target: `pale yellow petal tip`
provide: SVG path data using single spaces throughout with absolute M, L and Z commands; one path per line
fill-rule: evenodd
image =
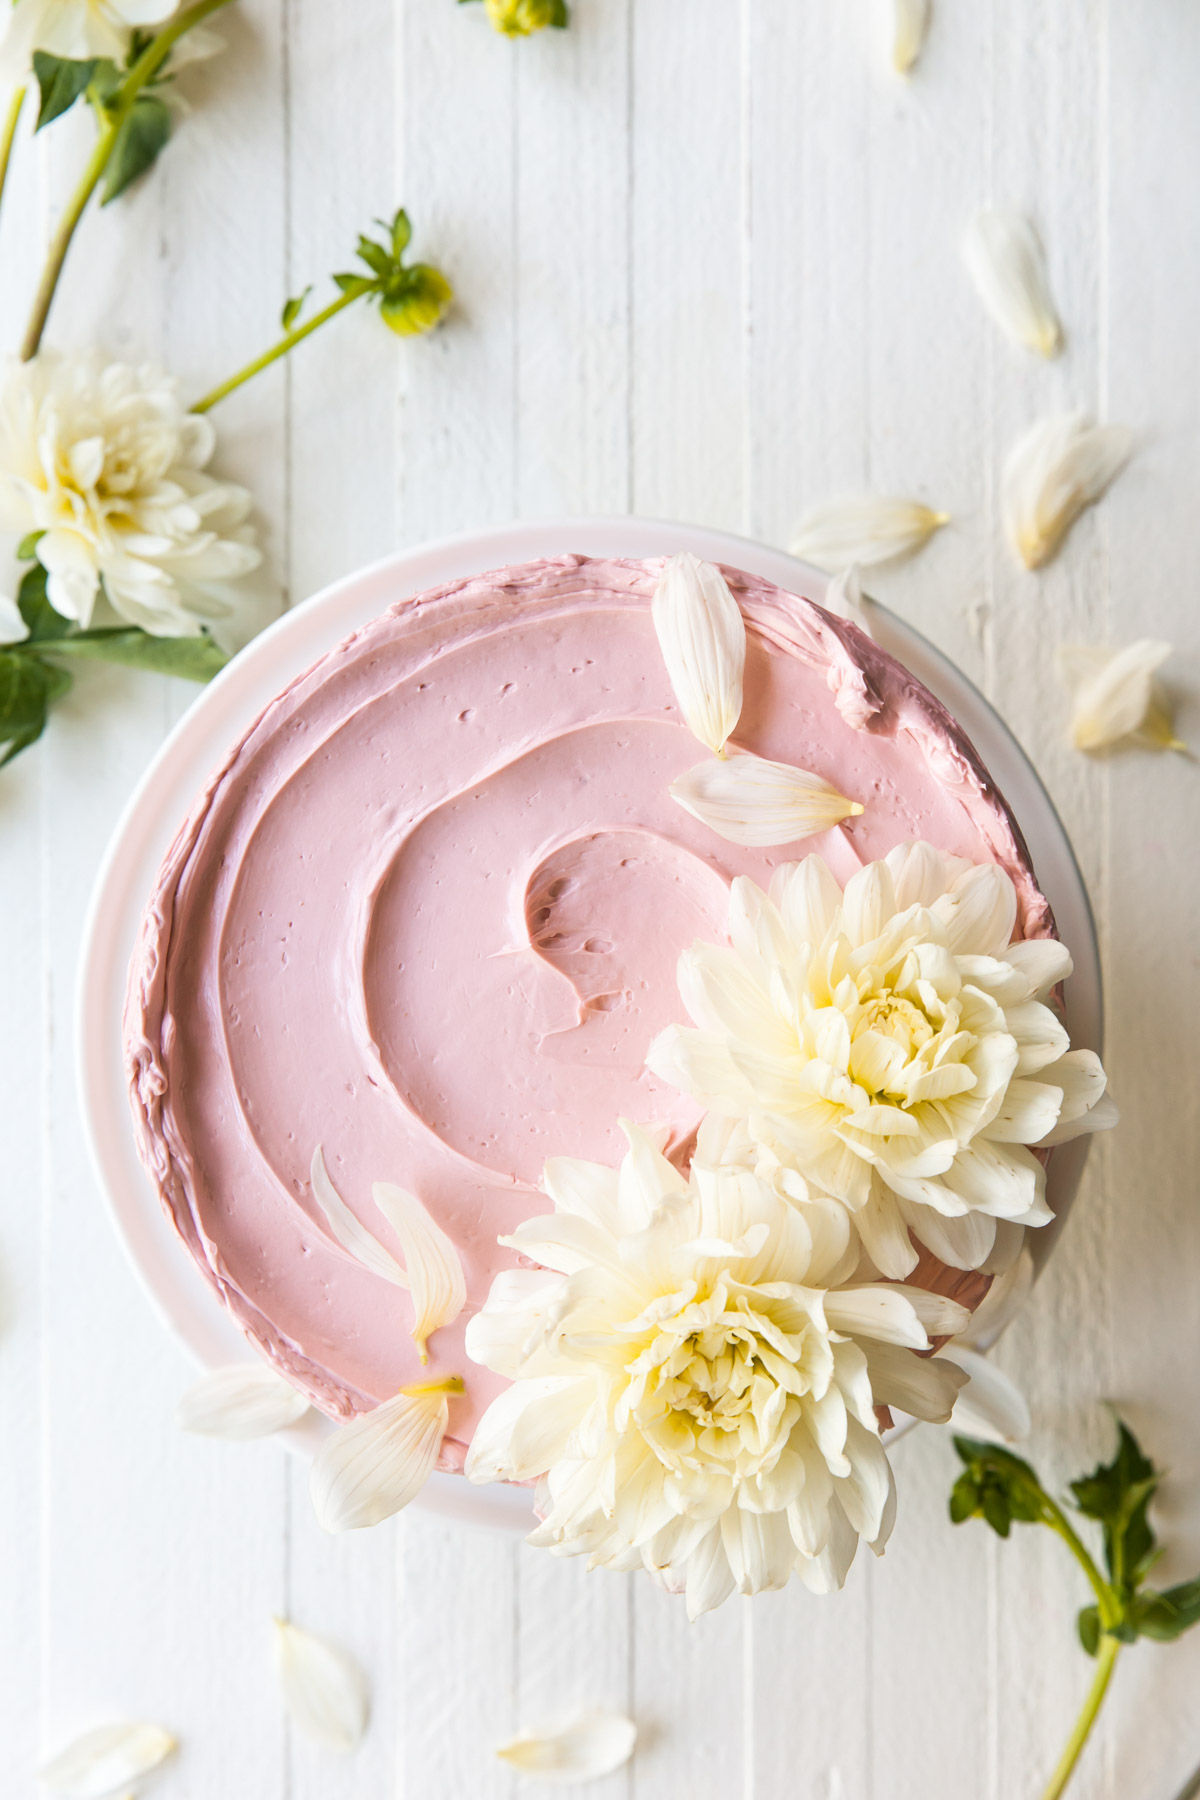
M 466 1390 L 461 1376 L 454 1374 L 429 1382 L 404 1385 L 397 1392 L 411 1398 L 422 1398 L 427 1396 L 443 1394 L 450 1395 L 461 1395 Z
M 860 803 L 854 802 L 847 802 L 847 816 L 852 817 L 861 816 L 865 810 L 864 806 Z

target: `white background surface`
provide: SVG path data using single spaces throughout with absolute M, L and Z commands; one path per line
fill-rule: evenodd
M 143 192 L 86 224 L 49 335 L 167 362 L 197 394 L 270 340 L 283 296 L 347 263 L 356 230 L 403 198 L 425 253 L 454 278 L 460 304 L 436 339 L 398 346 L 367 313 L 342 320 L 217 413 L 221 469 L 251 484 L 269 524 L 273 562 L 295 598 L 400 544 L 527 515 L 634 510 L 785 540 L 805 504 L 850 487 L 913 491 L 955 514 L 924 557 L 872 585 L 983 684 L 1034 756 L 1072 831 L 1100 917 L 1108 981 L 1110 1065 L 1127 1123 L 1098 1153 L 1058 1254 L 1001 1357 L 1033 1397 L 1036 1460 L 1063 1479 L 1108 1445 L 1101 1398 L 1116 1397 L 1169 1473 L 1159 1517 L 1173 1549 L 1164 1582 L 1200 1567 L 1199 1108 L 1190 1066 L 1200 985 L 1193 927 L 1198 856 L 1195 765 L 1137 754 L 1088 763 L 1066 748 L 1053 645 L 1161 633 L 1183 646 L 1176 678 L 1195 688 L 1200 15 L 1190 0 L 941 0 L 918 77 L 901 87 L 871 64 L 868 0 L 576 0 L 572 29 L 509 47 L 453 0 L 245 0 L 220 23 L 232 53 L 189 78 L 197 108 Z M 72 1084 L 72 983 L 87 892 L 112 821 L 188 690 L 99 668 L 85 673 L 41 744 L 0 777 L 4 1158 L 0 1280 L 0 1793 L 30 1795 L 38 1756 L 103 1717 L 150 1717 L 178 1730 L 183 1754 L 154 1787 L 167 1800 L 503 1799 L 516 1790 L 490 1750 L 514 1729 L 581 1696 L 633 1710 L 644 1732 L 634 1764 L 593 1790 L 598 1800 L 951 1800 L 1035 1796 L 1089 1678 L 1071 1623 L 1085 1596 L 1060 1546 L 1024 1531 L 1007 1544 L 944 1519 L 953 1453 L 932 1430 L 897 1447 L 903 1506 L 892 1547 L 827 1601 L 798 1590 L 731 1604 L 696 1627 L 648 1582 L 585 1572 L 509 1540 L 421 1519 L 331 1542 L 312 1523 L 301 1473 L 274 1445 L 221 1446 L 174 1433 L 169 1412 L 192 1372 L 146 1308 L 98 1207 Z M 1078 403 L 1141 428 L 1139 459 L 1041 578 L 1015 572 L 998 531 L 997 472 L 1006 445 L 1040 411 Z M 1079 1800 L 1169 1800 L 1200 1759 L 1200 1636 L 1178 1647 L 1133 1649 L 1078 1785 Z M 1022 359 L 984 319 L 957 261 L 961 225 L 985 201 L 1029 207 L 1043 228 L 1070 341 L 1055 366 Z M 267 1652 L 273 1612 L 339 1638 L 371 1672 L 375 1719 L 360 1755 L 344 1762 L 293 1739 L 281 1716 Z M 38 250 L 84 147 L 70 121 L 19 154 L 0 232 L 0 329 L 15 343 Z

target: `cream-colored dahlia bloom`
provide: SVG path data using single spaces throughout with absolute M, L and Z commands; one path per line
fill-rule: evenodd
M 936 1335 L 960 1330 L 968 1318 L 962 1306 L 920 1289 L 855 1278 L 860 1255 L 844 1207 L 814 1193 L 793 1173 L 787 1198 L 750 1170 L 727 1161 L 729 1128 L 716 1120 L 703 1128 L 689 1177 L 681 1175 L 644 1131 L 622 1122 L 630 1149 L 619 1171 L 566 1157 L 547 1162 L 544 1179 L 555 1213 L 530 1219 L 502 1242 L 542 1267 L 503 1272 L 466 1331 L 468 1355 L 512 1380 L 478 1425 L 465 1468 L 472 1481 L 537 1481 L 534 1544 L 618 1570 L 644 1567 L 672 1591 L 685 1590 L 692 1617 L 719 1604 L 731 1593 L 783 1587 L 794 1572 L 816 1591 L 840 1585 L 861 1535 L 879 1552 L 892 1528 L 893 1486 L 875 1407 L 893 1402 L 926 1419 L 947 1419 L 962 1372 L 919 1355 Z
M 178 0 L 18 0 L 5 8 L 8 18 L 0 42 L 0 87 L 23 81 L 31 69 L 33 52 L 39 50 L 65 59 L 80 60 L 102 57 L 122 63 L 126 58 L 134 30 L 157 27 L 176 12 Z
M 919 844 L 905 844 L 857 872 L 843 890 L 818 856 L 776 870 L 769 898 L 745 878 L 732 883 L 729 948 L 697 943 L 679 962 L 679 990 L 697 1029 L 671 1027 L 651 1045 L 648 1066 L 723 1117 L 742 1121 L 754 1142 L 851 1210 L 855 1226 L 878 1271 L 902 1279 L 918 1261 L 913 1237 L 955 1268 L 981 1268 L 992 1253 L 998 1219 L 1034 1226 L 1049 1222 L 1043 1165 L 1028 1146 L 1049 1146 L 1115 1121 L 1101 1064 L 1092 1051 L 1070 1049 L 1066 1030 L 1046 999 L 1073 966 L 1064 945 L 1050 938 L 1013 944 L 1017 902 L 1011 878 L 995 864 L 974 865 Z
M 42 532 L 35 551 L 48 574 L 48 598 L 59 613 L 87 627 L 101 592 L 117 615 L 157 636 L 195 635 L 205 625 L 231 620 L 243 598 L 233 586 L 263 561 L 249 519 L 251 500 L 246 490 L 203 473 L 216 445 L 210 421 L 184 410 L 175 380 L 154 367 L 107 363 L 94 353 L 71 355 L 43 352 L 28 364 L 9 360 L 0 379 L 0 529 L 21 536 Z M 213 632 L 223 642 L 239 634 L 228 625 Z

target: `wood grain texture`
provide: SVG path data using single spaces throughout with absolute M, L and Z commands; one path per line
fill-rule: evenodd
M 417 253 L 447 268 L 459 299 L 435 338 L 401 343 L 363 308 L 219 409 L 220 469 L 254 488 L 278 585 L 293 601 L 395 546 L 521 516 L 636 510 L 787 541 L 806 505 L 847 489 L 911 492 L 954 514 L 927 552 L 870 584 L 982 684 L 1033 756 L 1072 835 L 1098 911 L 1106 966 L 1109 1060 L 1126 1124 L 1092 1156 L 1085 1192 L 1027 1312 L 999 1353 L 1032 1398 L 1035 1458 L 1063 1480 L 1108 1444 L 1104 1398 L 1118 1399 L 1170 1472 L 1160 1508 L 1176 1579 L 1200 1566 L 1199 1096 L 1190 1075 L 1200 997 L 1193 928 L 1199 860 L 1195 763 L 1135 753 L 1085 761 L 1066 747 L 1055 647 L 1151 634 L 1174 640 L 1183 734 L 1200 741 L 1194 515 L 1200 431 L 1200 255 L 1194 183 L 1200 160 L 1200 20 L 1189 0 L 937 0 L 926 55 L 908 84 L 882 69 L 873 0 L 575 0 L 572 29 L 509 45 L 454 0 L 244 0 L 220 21 L 230 51 L 186 78 L 194 108 L 152 180 L 83 226 L 49 338 L 167 362 L 195 394 L 271 341 L 284 297 L 348 264 L 357 232 L 404 201 Z M 635 1762 L 594 1790 L 606 1800 L 952 1800 L 1035 1796 L 1088 1679 L 1071 1620 L 1084 1595 L 1055 1544 L 947 1525 L 953 1453 L 932 1430 L 897 1446 L 901 1517 L 886 1559 L 861 1558 L 840 1598 L 771 1594 L 688 1627 L 681 1605 L 646 1583 L 535 1555 L 514 1540 L 412 1514 L 396 1528 L 326 1540 L 310 1518 L 303 1470 L 271 1444 L 240 1448 L 180 1436 L 169 1415 L 191 1372 L 145 1305 L 101 1211 L 79 1129 L 72 1073 L 72 986 L 86 896 L 113 819 L 190 690 L 93 668 L 0 788 L 5 1203 L 0 1218 L 0 1792 L 29 1793 L 38 1756 L 104 1715 L 157 1717 L 181 1733 L 180 1763 L 158 1785 L 165 1800 L 234 1792 L 262 1800 L 347 1800 L 353 1795 L 512 1800 L 523 1790 L 492 1754 L 498 1742 L 579 1699 L 633 1710 L 643 1732 Z M 1134 425 L 1141 442 L 1131 469 L 1043 575 L 1020 572 L 1001 536 L 998 475 L 1009 444 L 1040 413 L 1077 406 Z M 1199 1760 L 1200 1640 L 1130 1652 L 1076 1790 L 1079 1800 L 1169 1800 Z M 960 266 L 961 230 L 984 203 L 1026 208 L 1042 229 L 1068 342 L 1053 365 L 1018 354 L 983 315 Z M 313 1751 L 284 1721 L 268 1655 L 273 1613 L 343 1642 L 371 1672 L 373 1723 L 355 1759 Z M 86 149 L 81 120 L 21 144 L 0 228 L 0 331 L 17 338 L 38 254 Z

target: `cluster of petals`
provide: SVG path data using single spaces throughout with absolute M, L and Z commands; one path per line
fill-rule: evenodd
M 126 59 L 134 32 L 160 25 L 177 10 L 178 0 L 15 0 L 0 39 L 0 86 L 22 81 L 30 69 L 34 50 L 74 61 L 102 57 L 121 63 Z
M 47 571 L 49 602 L 64 616 L 86 627 L 102 594 L 117 616 L 157 636 L 195 635 L 207 624 L 219 639 L 243 599 L 235 584 L 259 567 L 262 559 L 249 519 L 252 501 L 244 488 L 215 480 L 204 472 L 216 445 L 209 421 L 184 409 L 175 380 L 153 367 L 106 363 L 94 352 L 70 355 L 44 352 L 28 364 L 10 360 L 0 377 L 0 531 L 38 536 L 35 553 Z
M 666 1158 L 652 1135 L 623 1121 L 630 1150 L 618 1170 L 570 1158 L 551 1159 L 543 1180 L 555 1212 L 528 1220 L 502 1242 L 540 1266 L 504 1271 L 466 1332 L 468 1354 L 511 1381 L 476 1428 L 465 1471 L 475 1481 L 535 1482 L 540 1526 L 529 1541 L 562 1555 L 585 1554 L 594 1566 L 646 1570 L 671 1591 L 685 1591 L 692 1617 L 719 1604 L 730 1594 L 782 1587 L 794 1573 L 817 1592 L 841 1585 L 860 1537 L 880 1551 L 892 1526 L 893 1486 L 876 1407 L 893 1403 L 927 1419 L 946 1420 L 964 1376 L 950 1364 L 928 1358 L 932 1337 L 960 1330 L 968 1317 L 957 1303 L 917 1288 L 880 1282 L 863 1261 L 845 1209 L 781 1166 L 771 1176 L 747 1167 L 738 1129 L 715 1117 L 704 1123 L 687 1177 Z
M 858 871 L 843 890 L 819 856 L 777 869 L 768 896 L 744 878 L 732 884 L 729 947 L 698 943 L 680 959 L 679 991 L 696 1028 L 671 1027 L 651 1045 L 648 1065 L 722 1118 L 741 1122 L 754 1143 L 850 1210 L 858 1234 L 879 1273 L 901 1280 L 916 1267 L 918 1242 L 954 1268 L 982 1268 L 994 1251 L 998 1220 L 1031 1227 L 1048 1223 L 1044 1160 L 1033 1152 L 1115 1121 L 1102 1066 L 1093 1051 L 1073 1049 L 1057 1011 L 1046 1001 L 1072 968 L 1067 950 L 1054 938 L 1014 943 L 1016 892 L 1004 869 L 943 855 L 925 843 L 908 843 Z

